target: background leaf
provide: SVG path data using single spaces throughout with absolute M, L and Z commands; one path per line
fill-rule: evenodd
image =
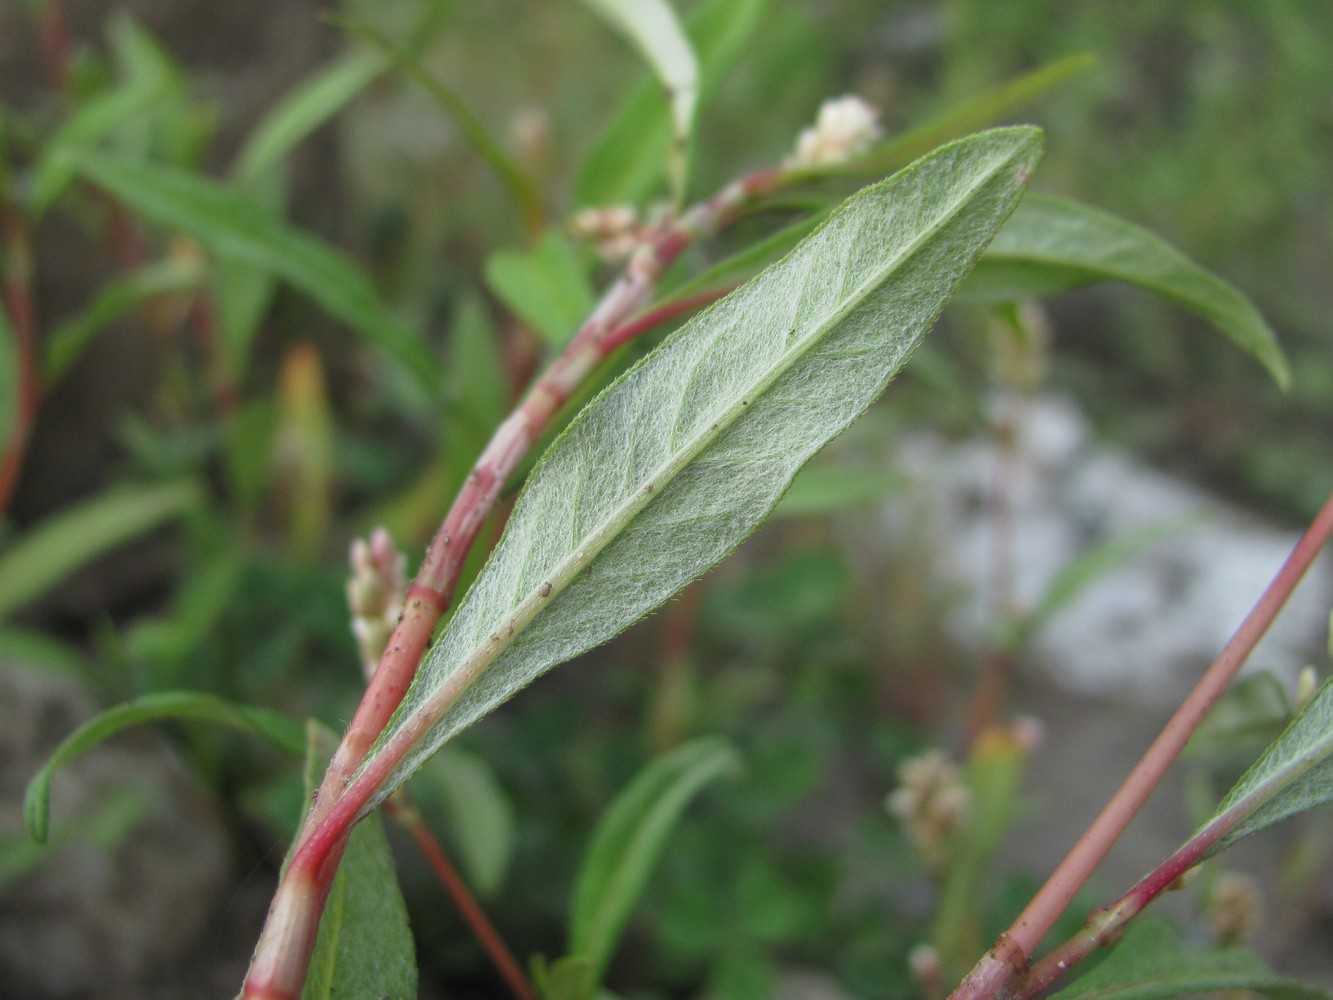
M 531 252 L 499 251 L 488 259 L 485 270 L 487 284 L 503 302 L 549 344 L 555 347 L 564 347 L 591 312 L 595 302 L 593 290 L 578 250 L 567 238 L 549 231 Z
M 668 158 L 668 171 L 675 202 L 683 200 L 686 181 L 686 158 L 693 127 L 699 88 L 699 67 L 693 47 L 670 4 L 665 0 L 584 0 L 585 5 L 594 10 L 628 39 L 642 54 L 668 92 L 674 138 Z
M 25 796 L 25 822 L 34 839 L 44 841 L 48 833 L 50 781 L 56 771 L 121 730 L 144 722 L 171 719 L 206 721 L 248 731 L 269 741 L 279 748 L 295 754 L 303 754 L 306 744 L 305 732 L 300 723 L 280 713 L 236 704 L 212 695 L 180 691 L 153 693 L 104 711 L 78 728 L 60 744 L 47 762 L 29 783 Z
M 547 669 L 610 638 L 720 560 L 769 514 L 799 468 L 873 401 L 935 319 L 963 275 L 1014 207 L 1041 151 L 1040 131 L 1024 128 L 989 132 L 945 147 L 900 174 L 853 197 L 792 254 L 685 325 L 584 409 L 535 468 L 492 557 L 423 664 L 414 685 L 369 761 L 406 728 L 410 750 L 376 795 L 387 795 L 448 738 Z
M 599 981 L 624 927 L 678 819 L 693 797 L 712 780 L 738 769 L 741 760 L 735 750 L 717 738 L 704 738 L 687 743 L 649 763 L 610 805 L 594 833 L 580 869 L 573 896 L 570 925 L 570 954 L 590 960 L 594 982 Z
M 248 184 L 266 170 L 280 162 L 294 147 L 345 107 L 387 68 L 387 60 L 377 52 L 359 52 L 345 55 L 322 67 L 278 101 L 252 131 L 236 158 L 232 175 L 243 184 Z
M 1275 975 L 1252 953 L 1242 947 L 1196 951 L 1186 948 L 1175 928 L 1164 920 L 1139 918 L 1128 927 L 1124 937 L 1100 965 L 1055 995 L 1053 1000 L 1160 1000 L 1171 997 L 1236 991 L 1255 993 L 1277 1000 L 1327 1000 L 1329 994 L 1318 988 Z
M 1333 679 L 1326 681 L 1278 738 L 1228 793 L 1207 826 L 1239 814 L 1244 818 L 1204 856 L 1211 856 L 1241 839 L 1295 814 L 1333 800 Z
M 1283 389 L 1290 381 L 1287 363 L 1271 328 L 1251 302 L 1232 286 L 1197 265 L 1157 236 L 1137 226 L 1088 206 L 1048 196 L 1030 195 L 997 237 L 959 294 L 975 301 L 1012 301 L 1106 280 L 1121 280 L 1149 289 L 1199 314 L 1261 363 Z
M 827 514 L 876 502 L 889 494 L 905 488 L 908 484 L 907 478 L 898 473 L 841 466 L 820 466 L 812 464 L 801 470 L 773 512 L 774 517 L 800 517 Z
M 43 379 L 45 387 L 59 379 L 79 357 L 98 332 L 154 296 L 195 287 L 201 282 L 205 272 L 199 261 L 186 258 L 170 257 L 135 269 L 108 281 L 86 308 L 50 333 L 43 362 Z
M 645 78 L 631 88 L 589 153 L 574 185 L 574 204 L 579 207 L 622 203 L 641 204 L 655 191 L 662 178 L 670 153 L 673 132 L 669 109 L 655 80 Z M 686 30 L 700 62 L 701 97 L 705 103 L 742 51 L 760 21 L 769 0 L 711 0 L 696 7 L 687 19 Z
M 0 617 L 39 596 L 89 561 L 201 503 L 199 487 L 191 481 L 171 484 L 147 487 L 122 486 L 65 508 L 30 529 L 0 556 Z
M 99 156 L 90 158 L 85 169 L 91 179 L 153 222 L 188 234 L 220 257 L 239 259 L 286 279 L 371 342 L 385 349 L 429 395 L 439 387 L 438 363 L 421 339 L 388 309 L 363 271 L 316 237 L 281 223 L 251 199 L 210 180 L 165 167 Z
M 516 829 L 513 808 L 493 769 L 484 758 L 455 747 L 439 755 L 417 774 L 412 785 L 413 796 L 419 808 L 433 816 L 443 813 L 440 828 L 445 829 L 472 888 L 483 896 L 493 895 L 501 886 L 513 852 Z

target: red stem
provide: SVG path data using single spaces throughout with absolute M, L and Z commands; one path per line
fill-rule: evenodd
M 6 510 L 11 499 L 21 470 L 40 397 L 36 357 L 35 310 L 32 291 L 31 258 L 27 234 L 20 217 L 10 204 L 0 205 L 0 224 L 4 246 L 3 305 L 16 339 L 18 388 L 11 433 L 0 460 L 0 515 Z
M 1333 532 L 1333 498 L 1332 494 L 1290 553 L 1283 566 L 1222 651 L 1091 826 L 1005 934 L 953 993 L 950 1000 L 977 1000 L 999 996 L 1012 997 L 1015 978 L 1020 980 L 1037 945 L 1098 865 L 1160 781 L 1200 722 L 1240 669 Z
M 517 1000 L 537 1000 L 537 995 L 517 961 L 470 891 L 417 810 L 396 796 L 386 801 L 385 810 L 408 831 L 429 865 L 457 907 L 463 919 L 496 968 Z

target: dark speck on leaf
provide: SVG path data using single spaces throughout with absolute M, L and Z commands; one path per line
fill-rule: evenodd
M 548 581 L 541 583 L 538 593 L 542 598 L 549 596 L 552 590 L 552 584 Z

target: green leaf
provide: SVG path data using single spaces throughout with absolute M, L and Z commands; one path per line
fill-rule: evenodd
M 371 768 L 389 743 L 403 760 L 376 794 L 381 799 L 454 734 L 546 670 L 612 637 L 719 561 L 768 516 L 802 465 L 874 400 L 936 318 L 954 289 L 1016 203 L 1041 151 L 1040 131 L 1021 128 L 988 132 L 943 148 L 893 178 L 857 194 L 789 256 L 684 325 L 580 413 L 534 469 L 492 557 L 428 655 L 402 707 L 368 760 Z
M 540 194 L 532 181 L 489 133 L 480 119 L 474 114 L 461 97 L 430 74 L 415 55 L 361 22 L 334 16 L 333 21 L 375 49 L 378 53 L 419 84 L 453 120 L 461 135 L 485 161 L 502 185 L 531 233 L 539 232 L 543 225 L 543 212 Z
M 1137 226 L 1088 206 L 1047 196 L 1030 195 L 1002 229 L 960 293 L 973 301 L 1012 301 L 1106 280 L 1122 280 L 1153 291 L 1197 313 L 1263 365 L 1277 384 L 1285 390 L 1290 380 L 1287 362 L 1270 327 L 1250 301 L 1232 286 L 1197 265 L 1157 236 Z
M 340 1000 L 344 998 L 378 998 L 382 1000 L 413 1000 L 418 996 L 415 953 L 406 910 L 380 817 L 374 815 L 353 830 L 323 913 L 301 1000 Z
M 1187 516 L 1145 525 L 1089 547 L 1063 567 L 1051 580 L 1035 606 L 1016 621 L 1006 626 L 1001 641 L 1002 647 L 1012 653 L 1021 650 L 1039 630 L 1080 595 L 1088 587 L 1126 561 L 1164 539 L 1177 536 L 1185 529 L 1199 522 L 1196 516 Z
M 670 111 L 655 80 L 645 78 L 632 87 L 587 157 L 574 188 L 574 205 L 581 206 L 620 203 L 640 203 L 652 194 L 663 175 L 672 147 L 672 126 Z M 736 60 L 760 20 L 768 0 L 712 0 L 694 8 L 685 28 L 699 58 L 702 96 L 706 99 Z
M 467 873 L 469 885 L 482 896 L 493 895 L 502 884 L 514 848 L 515 826 L 513 808 L 492 767 L 483 758 L 455 747 L 435 757 L 414 779 L 412 789 L 419 808 L 436 812 L 432 807 L 438 803 L 447 820 L 443 825 L 457 849 L 459 861 Z
M 793 249 L 821 223 L 827 211 L 789 225 L 748 246 L 670 290 L 670 299 L 677 299 L 748 279 L 761 269 Z
M 1241 839 L 1295 814 L 1333 800 L 1333 681 L 1332 677 L 1315 693 L 1278 738 L 1240 779 L 1221 803 L 1213 817 L 1200 832 L 1220 824 L 1235 824 L 1204 857 L 1212 856 Z
M 145 265 L 108 281 L 84 310 L 62 324 L 50 334 L 43 364 L 44 385 L 49 386 L 60 378 L 77 359 L 100 330 L 135 309 L 146 300 L 158 295 L 195 287 L 202 281 L 204 270 L 198 261 L 179 258 L 170 258 Z
M 25 822 L 34 840 L 45 841 L 48 832 L 50 783 L 54 772 L 125 728 L 145 722 L 166 719 L 199 720 L 248 731 L 267 740 L 282 750 L 299 755 L 305 752 L 306 738 L 301 724 L 287 716 L 272 711 L 235 704 L 215 696 L 196 692 L 176 691 L 150 694 L 106 710 L 77 729 L 60 744 L 47 762 L 29 783 L 25 796 Z
M 59 198 L 79 172 L 87 155 L 120 126 L 155 104 L 178 87 L 179 81 L 170 63 L 158 50 L 157 44 L 128 17 L 120 14 L 113 25 L 111 35 L 122 60 L 127 78 L 122 85 L 85 103 L 67 119 L 47 143 L 33 170 L 30 200 L 34 216 L 40 216 Z
M 673 140 L 668 159 L 668 173 L 674 198 L 677 204 L 683 200 L 686 182 L 686 160 L 693 127 L 699 88 L 699 66 L 693 47 L 670 4 L 665 0 L 584 0 L 584 4 L 600 15 L 639 50 L 667 91 L 673 129 Z
M 112 789 L 87 813 L 60 824 L 47 842 L 39 843 L 20 831 L 0 831 L 0 888 L 28 874 L 59 855 L 64 848 L 74 843 L 92 844 L 108 855 L 121 847 L 150 814 L 156 802 L 155 796 L 146 788 L 132 786 Z
M 374 52 L 359 52 L 343 56 L 322 67 L 275 103 L 247 138 L 235 161 L 233 176 L 244 185 L 268 169 L 277 164 L 296 146 L 345 107 L 388 67 L 384 56 Z
M 543 1000 L 592 1000 L 597 991 L 597 979 L 589 960 L 581 956 L 568 956 L 550 962 L 542 955 L 538 954 L 533 958 L 531 971 L 533 983 Z
M 720 776 L 737 771 L 741 760 L 735 750 L 717 738 L 702 738 L 683 745 L 649 763 L 614 800 L 597 826 L 580 868 L 571 909 L 570 954 L 590 960 L 594 982 L 599 981 L 627 921 L 683 810 L 701 789 Z
M 567 343 L 590 313 L 595 303 L 594 293 L 577 249 L 567 238 L 549 231 L 531 252 L 499 251 L 488 259 L 485 269 L 486 283 L 504 303 L 552 346 L 561 347 Z
M 1004 83 L 959 107 L 908 131 L 895 135 L 848 161 L 811 171 L 812 175 L 846 174 L 877 175 L 897 167 L 942 143 L 975 130 L 998 124 L 1003 116 L 1057 89 L 1071 78 L 1091 68 L 1098 61 L 1092 53 L 1081 53 L 1062 58 Z
M 837 466 L 825 467 L 810 465 L 800 471 L 772 514 L 776 517 L 800 517 L 828 514 L 854 507 L 875 503 L 887 495 L 902 489 L 908 484 L 906 478 L 897 473 Z
M 438 364 L 422 340 L 387 308 L 366 275 L 343 255 L 311 235 L 281 223 L 250 198 L 210 180 L 162 166 L 135 163 L 109 157 L 91 156 L 84 169 L 91 179 L 150 220 L 191 236 L 220 257 L 244 261 L 285 279 L 397 360 L 427 393 L 433 394 L 439 382 Z
M 121 486 L 64 509 L 37 524 L 0 555 L 0 618 L 34 599 L 87 562 L 201 503 L 201 492 L 192 481 L 147 487 Z
M 1255 993 L 1277 1000 L 1328 1000 L 1329 994 L 1319 988 L 1275 975 L 1258 957 L 1243 947 L 1197 951 L 1186 948 L 1177 930 L 1165 920 L 1139 918 L 1128 927 L 1124 937 L 1100 965 L 1055 995 L 1052 1000 L 1161 1000 L 1165 998 L 1236 991 Z

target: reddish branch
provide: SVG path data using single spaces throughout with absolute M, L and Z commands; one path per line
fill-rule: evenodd
M 651 300 L 663 271 L 691 244 L 730 223 L 746 203 L 783 185 L 786 173 L 771 169 L 737 181 L 665 226 L 634 253 L 622 275 L 609 290 L 569 345 L 532 387 L 514 412 L 501 424 L 477 462 L 428 549 L 422 565 L 408 592 L 403 614 L 327 772 L 298 838 L 298 845 L 276 893 L 246 981 L 245 997 L 292 1000 L 300 994 L 322 907 L 350 828 L 378 789 L 424 732 L 415 726 L 402 731 L 358 774 L 366 755 L 406 694 L 435 628 L 452 601 L 463 562 L 505 482 L 574 391 L 617 346 L 646 329 L 636 317 Z
M 1071 954 L 1058 954 L 1053 963 L 1045 960 L 1030 973 L 1027 967 L 1034 950 L 1099 864 L 1159 782 L 1214 703 L 1231 682 L 1333 533 L 1333 500 L 1330 496 L 1248 616 L 1107 805 L 1019 917 L 953 993 L 950 1000 L 988 1000 L 992 998 L 1024 998 L 1037 995 L 1027 988 L 1028 977 L 1039 973 L 1052 981 L 1069 967 Z M 1103 942 L 1203 855 L 1220 833 L 1210 827 L 1200 839 L 1191 842 L 1116 904 L 1090 924 L 1091 937 L 1074 947 L 1088 950 Z
M 32 291 L 31 258 L 27 234 L 21 219 L 11 205 L 5 203 L 0 209 L 0 222 L 4 248 L 3 305 L 14 333 L 17 358 L 17 393 L 9 438 L 0 457 L 0 515 L 6 509 L 13 494 L 24 459 L 39 400 L 38 376 L 36 358 L 35 311 Z
M 416 809 L 395 795 L 385 802 L 385 811 L 406 828 L 434 873 L 458 908 L 463 919 L 496 968 L 516 1000 L 537 1000 L 537 996 L 521 967 L 474 897 Z

